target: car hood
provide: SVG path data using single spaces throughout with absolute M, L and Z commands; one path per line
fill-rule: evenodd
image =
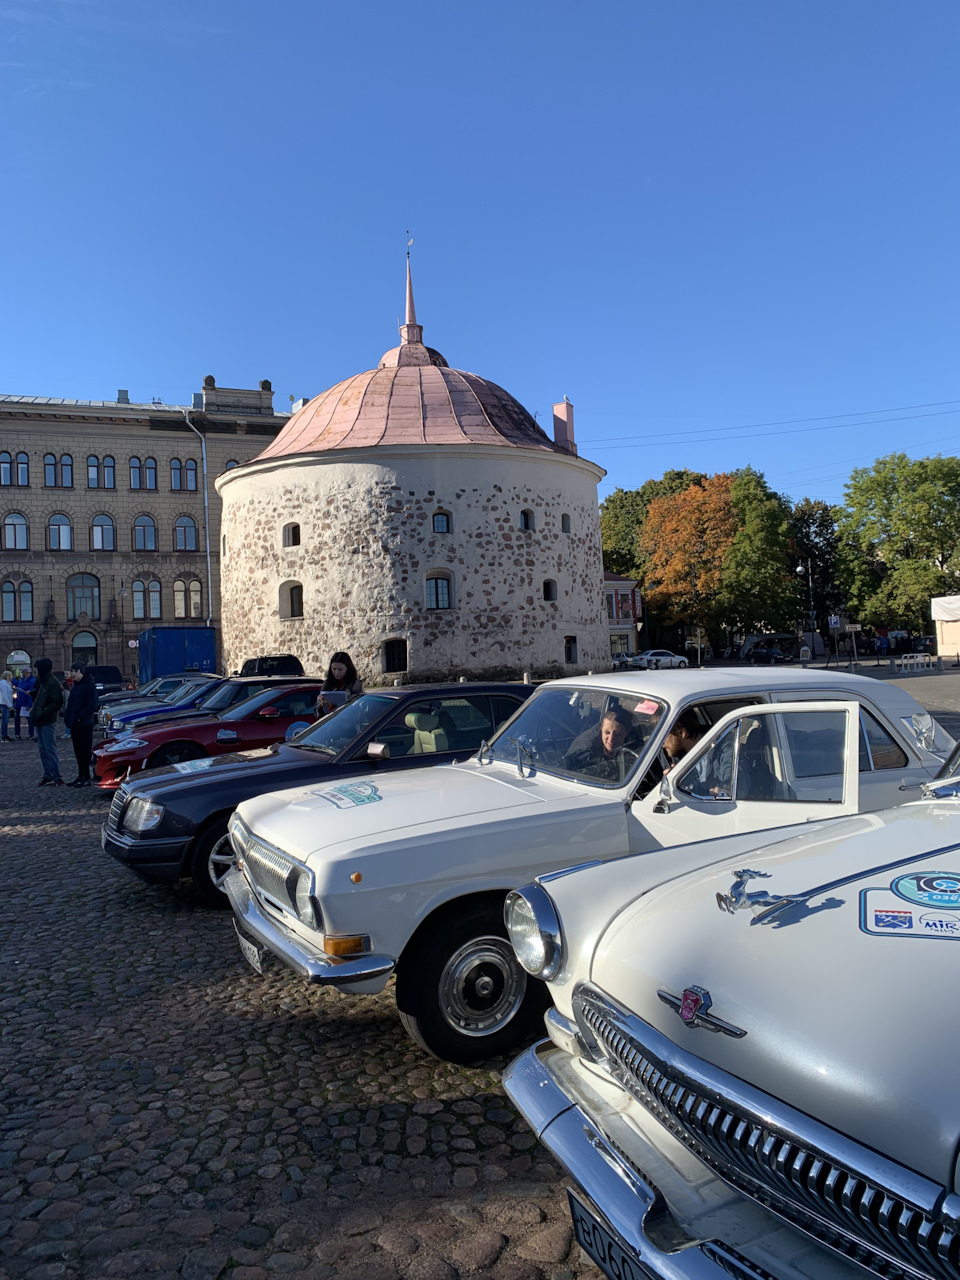
M 956 1087 L 957 1034 L 953 1006 L 954 975 L 960 961 L 960 894 L 952 908 L 906 900 L 930 895 L 898 877 L 960 873 L 960 803 L 917 803 L 879 814 L 858 815 L 691 874 L 648 893 L 622 911 L 599 940 L 591 965 L 591 981 L 684 1049 L 912 1169 L 952 1188 L 960 1129 L 960 1092 Z M 688 1025 L 657 995 L 660 990 L 677 997 L 694 985 L 710 992 L 712 1015 L 747 1032 L 741 1039 Z M 729 895 L 738 870 L 766 873 L 745 881 L 745 892 L 800 896 L 800 901 L 761 924 L 751 909 L 722 910 L 717 894 Z M 890 889 L 897 882 L 907 898 Z
M 210 713 L 199 711 L 195 708 L 169 709 L 165 711 L 155 705 L 151 708 L 144 708 L 141 715 L 135 713 L 128 717 L 122 716 L 117 718 L 125 719 L 127 724 L 134 728 L 138 723 L 161 721 L 203 720 L 207 721 L 214 718 Z
M 263 840 L 302 860 L 322 847 L 325 857 L 336 852 L 336 846 L 347 842 L 352 854 L 365 844 L 381 847 L 385 838 L 409 837 L 413 829 L 463 831 L 474 823 L 488 824 L 503 815 L 513 816 L 558 797 L 569 800 L 572 788 L 553 785 L 549 780 L 522 778 L 512 771 L 470 761 L 390 774 L 370 774 L 344 781 L 305 786 L 251 799 L 238 807 L 238 815 Z
M 219 787 L 238 779 L 250 778 L 251 783 L 262 781 L 263 785 L 256 789 L 267 791 L 283 786 L 282 776 L 285 771 L 311 769 L 321 777 L 326 762 L 323 756 L 290 748 L 283 744 L 276 746 L 219 755 L 192 762 L 191 768 L 203 765 L 197 772 L 186 773 L 171 765 L 154 768 L 126 785 L 132 793 L 158 795 L 162 792 L 174 790 L 178 793 L 192 792 L 205 786 Z

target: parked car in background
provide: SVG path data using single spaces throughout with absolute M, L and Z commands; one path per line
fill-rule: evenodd
M 105 732 L 114 734 L 127 731 L 132 720 L 139 714 L 172 713 L 185 708 L 191 708 L 206 694 L 223 683 L 224 677 L 197 675 L 182 682 L 169 693 L 156 698 L 148 696 L 123 701 L 118 705 L 107 704 L 98 714 L 98 723 Z
M 377 773 L 359 759 L 356 775 L 339 784 L 309 785 L 244 801 L 229 823 L 238 865 L 223 880 L 236 915 L 243 953 L 255 967 L 273 954 L 308 981 L 328 983 L 356 993 L 380 991 L 395 972 L 397 1002 L 405 1028 L 418 1043 L 440 1057 L 466 1063 L 504 1052 L 530 1033 L 542 1013 L 543 989 L 527 981 L 506 939 L 502 915 L 505 894 L 538 874 L 579 863 L 641 853 L 652 884 L 677 872 L 679 844 L 733 836 L 753 842 L 753 832 L 902 802 L 934 775 L 954 743 L 909 694 L 892 684 L 840 672 L 721 670 L 610 674 L 543 684 L 485 748 L 464 764 L 406 774 Z M 681 733 L 700 740 L 674 765 Z
M 123 690 L 124 684 L 122 673 L 118 667 L 107 665 L 91 665 L 86 668 L 87 673 L 93 681 L 98 694 L 111 694 Z
M 238 674 L 243 677 L 268 675 L 273 676 L 303 676 L 304 672 L 300 660 L 293 655 L 269 655 L 246 660 L 243 664 Z
M 145 769 L 207 759 L 228 753 L 265 747 L 283 739 L 291 728 L 306 728 L 316 720 L 316 700 L 322 689 L 322 681 L 286 686 L 280 680 L 277 685 L 238 702 L 219 714 L 181 717 L 140 728 L 104 743 L 94 754 L 94 782 L 100 789 L 113 790 L 126 778 Z
M 198 673 L 193 673 L 181 673 L 168 676 L 156 677 L 132 689 L 127 689 L 100 697 L 100 709 L 114 708 L 121 703 L 130 703 L 137 699 L 148 699 L 153 700 L 167 696 L 187 683 L 196 682 Z
M 956 1063 L 960 1041 L 955 1018 L 944 1015 L 944 989 L 952 983 L 960 941 L 960 778 L 932 798 L 878 813 L 826 822 L 718 860 L 718 846 L 674 849 L 676 871 L 703 857 L 711 865 L 656 885 L 641 857 L 542 878 L 507 899 L 509 936 L 529 975 L 547 980 L 555 1006 L 545 1016 L 549 1036 L 512 1063 L 503 1078 L 506 1091 L 575 1184 L 569 1200 L 577 1240 L 607 1277 L 668 1277 L 672 1280 L 856 1280 L 866 1275 L 917 1279 L 956 1276 L 960 1218 L 956 1178 L 960 1131 Z
M 290 740 L 263 751 L 252 751 L 196 762 L 192 767 L 155 769 L 125 782 L 115 796 L 101 834 L 104 850 L 148 881 L 171 883 L 190 875 L 205 904 L 215 906 L 229 906 L 219 884 L 234 858 L 226 838 L 227 820 L 237 803 L 292 787 L 338 783 L 372 771 L 381 779 L 394 773 L 468 758 L 531 695 L 531 686 L 509 683 L 455 683 L 399 687 L 370 691 L 340 707 Z
M 255 696 L 265 689 L 296 684 L 305 682 L 308 678 L 295 676 L 285 677 L 262 676 L 250 678 L 242 677 L 220 678 L 189 695 L 185 694 L 178 705 L 165 709 L 162 705 L 146 706 L 126 712 L 121 706 L 116 716 L 111 717 L 110 733 L 131 732 L 145 726 L 192 718 L 197 715 L 209 715 L 222 713 L 232 706 Z M 123 727 L 116 730 L 115 724 Z
M 774 665 L 788 661 L 787 657 L 780 648 L 759 646 L 752 649 L 742 659 L 749 664 L 756 665 Z
M 665 649 L 651 649 L 632 656 L 630 660 L 630 666 L 637 669 L 648 670 L 656 670 L 674 668 L 684 668 L 689 666 L 689 660 L 686 656 L 677 655 Z
M 621 651 L 612 654 L 611 662 L 614 670 L 619 670 L 628 669 L 631 657 L 629 653 Z

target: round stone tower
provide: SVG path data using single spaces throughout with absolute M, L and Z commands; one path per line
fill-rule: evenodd
M 322 673 L 335 650 L 348 650 L 368 687 L 398 679 L 517 678 L 524 670 L 545 678 L 605 667 L 609 664 L 597 487 L 604 470 L 576 455 L 569 405 L 562 405 L 557 440 L 551 440 L 522 405 L 500 387 L 474 374 L 452 369 L 438 352 L 424 345 L 416 317 L 408 262 L 406 323 L 400 327 L 401 344 L 384 355 L 377 368 L 347 379 L 302 406 L 262 455 L 217 477 L 223 507 L 221 557 L 223 650 L 228 671 L 254 655 L 289 652 L 299 656 L 307 673 Z

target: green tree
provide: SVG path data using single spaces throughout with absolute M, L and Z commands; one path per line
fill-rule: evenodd
M 847 595 L 840 577 L 840 539 L 837 523 L 837 510 L 825 501 L 805 498 L 793 505 L 790 519 L 791 533 L 798 561 L 804 566 L 812 565 L 814 611 L 818 629 L 826 626 L 829 615 L 839 612 L 845 606 Z M 805 616 L 809 609 L 809 579 L 806 571 L 802 577 L 803 611 Z
M 762 474 L 749 467 L 735 474 L 731 487 L 731 502 L 737 521 L 737 531 L 724 561 L 720 603 L 726 625 L 746 632 L 793 629 L 803 612 L 801 589 L 792 561 L 791 513 L 788 501 L 770 489 Z
M 930 596 L 955 593 L 960 587 L 960 458 L 939 456 L 912 460 L 900 452 L 878 459 L 872 467 L 854 470 L 846 487 L 846 500 L 840 522 L 845 574 L 852 607 L 863 621 L 924 631 L 928 628 Z

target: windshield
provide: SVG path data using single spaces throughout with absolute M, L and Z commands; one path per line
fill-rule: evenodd
M 194 682 L 180 686 L 169 694 L 162 700 L 173 705 L 179 705 L 195 696 L 199 689 L 203 687 L 204 682 Z
M 220 685 L 199 700 L 196 708 L 205 712 L 213 713 L 230 707 L 237 698 L 238 692 L 238 686 L 225 683 Z M 261 689 L 257 688 L 253 692 L 259 693 Z
M 388 710 L 396 705 L 396 700 L 382 695 L 364 694 L 336 709 L 313 725 L 291 739 L 291 744 L 334 755 L 339 753 L 349 746 L 375 723 Z
M 667 707 L 661 700 L 641 694 L 616 694 L 595 688 L 579 689 L 568 687 L 541 688 L 491 744 L 490 756 L 527 768 L 533 766 L 556 774 L 610 787 L 622 785 L 634 770 Z M 484 751 L 481 760 L 489 759 Z

